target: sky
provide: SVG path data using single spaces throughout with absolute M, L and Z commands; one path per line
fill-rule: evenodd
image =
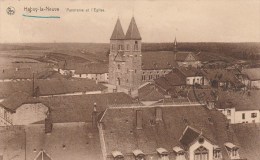
M 178 42 L 260 42 L 260 1 L 258 0 L 197 0 L 135 0 L 94 0 L 58 0 L 54 1 L 46 0 L 42 1 L 38 0 L 22 0 L 16 1 L 0 0 L 0 43 L 39 43 L 43 42 L 47 43 L 60 42 L 100 43 L 108 43 L 117 19 L 120 18 L 125 33 L 132 17 L 134 16 L 141 35 L 143 42 L 173 42 L 176 36 Z M 37 11 L 27 12 L 26 7 L 38 8 L 42 7 L 59 8 L 59 11 Z M 7 7 L 14 7 L 16 12 L 12 15 L 7 14 Z M 25 17 L 28 16 L 57 16 L 61 18 L 45 18 Z M 84 9 L 85 12 L 67 12 L 68 7 L 70 9 Z M 92 12 L 90 8 L 97 8 L 105 11 L 103 12 Z M 89 8 L 89 12 L 85 11 Z

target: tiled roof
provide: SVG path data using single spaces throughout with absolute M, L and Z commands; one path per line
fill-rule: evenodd
M 157 79 L 154 80 L 156 85 L 157 85 L 167 91 L 170 90 L 174 90 L 175 87 L 178 86 L 186 85 L 186 78 L 182 75 L 178 73 L 172 71 L 172 72 L 169 73 L 163 77 L 161 77 Z
M 118 109 L 114 108 L 108 108 L 102 120 L 105 128 L 104 135 L 108 155 L 114 150 L 119 150 L 125 155 L 132 152 L 135 149 L 140 149 L 146 154 L 153 154 L 157 148 L 164 148 L 170 152 L 174 146 L 182 146 L 179 140 L 187 126 L 190 126 L 202 132 L 204 136 L 216 145 L 223 147 L 224 143 L 228 141 L 236 144 L 236 141 L 232 139 L 234 133 L 227 131 L 226 126 L 228 123 L 224 115 L 218 111 L 212 110 L 210 111 L 203 106 L 183 106 L 175 107 L 171 106 L 165 107 L 161 107 L 163 120 L 159 123 L 155 123 L 155 117 L 156 107 L 147 107 L 126 108 L 122 108 Z M 142 119 L 143 125 L 142 129 L 136 129 L 136 110 L 142 110 Z M 224 153 L 226 151 L 222 148 Z
M 202 76 L 203 74 L 201 70 L 193 67 L 188 68 L 186 67 L 179 67 L 179 68 L 172 70 L 177 73 L 179 72 L 185 76 L 185 77 L 189 77 Z
M 26 132 L 26 159 L 34 159 L 37 155 L 42 150 L 49 155 L 52 160 L 80 160 L 84 159 L 95 160 L 103 160 L 102 155 L 99 137 L 98 134 L 98 130 L 94 129 L 91 124 L 87 123 L 73 123 L 65 125 L 59 124 L 54 124 L 53 128 L 51 133 L 47 135 L 44 130 L 45 130 L 44 125 L 40 124 L 35 124 L 27 127 Z
M 101 84 L 96 84 L 96 82 L 92 80 L 88 79 L 67 79 L 61 78 L 63 79 L 55 79 L 43 80 L 41 79 L 35 80 L 35 85 L 34 83 L 35 88 L 39 86 L 39 94 L 40 96 L 51 95 L 64 94 L 68 93 L 83 92 L 98 91 L 102 91 L 107 88 Z M 2 98 L 7 97 L 14 93 L 18 91 L 25 92 L 31 95 L 32 95 L 33 86 L 33 82 L 31 81 L 19 81 L 17 82 L 8 82 L 0 83 L 0 89 L 1 87 L 0 93 L 0 97 Z
M 128 40 L 140 40 L 142 39 L 137 26 L 135 21 L 134 17 L 132 17 L 129 27 L 126 33 L 125 39 Z
M 218 90 L 218 99 L 217 108 L 222 108 L 220 109 L 229 108 L 236 108 L 236 110 L 260 110 L 260 101 L 259 96 L 260 98 L 260 91 L 258 90 L 254 90 L 256 91 L 251 90 L 250 92 L 242 91 L 233 92 L 229 91 L 224 91 Z
M 119 18 L 118 19 L 115 26 L 114 30 L 111 36 L 110 40 L 121 40 L 125 39 L 125 35 L 122 28 Z
M 154 85 L 155 84 L 148 84 L 138 89 L 138 94 L 139 100 L 144 101 L 157 101 L 164 98 L 164 95 L 165 93 Z
M 246 69 L 242 70 L 242 73 L 247 75 L 250 80 L 260 80 L 260 68 L 249 68 L 251 69 Z
M 239 146 L 239 153 L 240 157 L 245 158 L 246 158 L 249 160 L 259 160 L 260 154 L 259 150 L 260 146 L 260 140 L 259 142 L 260 136 L 260 124 L 255 123 L 253 124 L 232 124 L 232 128 L 233 128 L 240 145 Z
M 86 65 L 79 66 L 76 68 L 75 69 L 75 74 L 99 74 L 108 73 L 108 64 L 98 63 L 90 63 L 88 64 L 84 64 Z
M 142 52 L 142 69 L 145 70 L 156 70 L 167 69 L 171 69 L 177 67 L 178 65 L 174 58 L 174 53 L 171 51 L 160 51 L 156 52 Z
M 29 68 L 23 68 L 19 69 L 13 68 L 9 68 L 11 69 L 3 69 L 0 73 L 0 79 L 32 79 L 33 77 L 33 73 L 31 69 Z
M 218 93 L 212 89 L 203 89 L 191 88 L 187 90 L 187 95 L 190 101 L 204 102 L 209 101 L 216 101 L 216 99 L 218 95 Z
M 187 146 L 189 146 L 194 140 L 195 142 L 195 139 L 199 137 L 200 133 L 196 131 L 188 126 L 184 132 L 180 140 L 181 144 L 186 147 Z
M 91 116 L 95 102 L 97 106 L 97 111 L 100 112 L 104 111 L 110 105 L 122 105 L 137 104 L 131 97 L 124 93 L 119 92 L 117 93 L 92 94 L 83 95 L 65 96 L 45 97 L 35 98 L 23 96 L 26 98 L 16 100 L 16 97 L 11 97 L 8 101 L 0 103 L 7 108 L 13 110 L 15 110 L 23 104 L 34 103 L 41 103 L 50 108 L 51 112 L 52 120 L 53 123 L 79 122 L 92 122 Z
M 193 53 L 191 52 L 184 52 L 180 51 L 182 52 L 177 52 L 175 56 L 176 56 L 175 60 L 178 61 L 186 61 L 186 58 L 189 57 L 187 56 L 191 54 L 195 59 L 196 60 L 198 60 L 197 56 Z
M 106 63 L 77 63 L 70 61 L 60 61 L 58 64 L 58 68 L 66 70 L 75 70 L 75 73 L 78 74 L 99 74 L 108 73 L 108 64 Z

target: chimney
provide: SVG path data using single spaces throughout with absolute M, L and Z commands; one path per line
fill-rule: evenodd
M 51 134 L 53 126 L 52 121 L 51 114 L 49 110 L 49 114 L 48 114 L 46 119 L 45 120 L 45 134 L 49 135 L 50 134 Z
M 93 108 L 92 117 L 92 128 L 96 128 L 97 126 L 98 114 L 97 109 L 97 105 L 95 101 Z
M 163 116 L 162 113 L 162 108 L 158 108 L 160 107 L 156 108 L 156 123 L 157 123 L 163 120 L 162 117 Z
M 140 129 L 144 128 L 142 127 L 143 125 L 143 121 L 142 110 L 136 110 L 136 129 Z

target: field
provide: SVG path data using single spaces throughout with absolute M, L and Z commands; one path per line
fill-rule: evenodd
M 0 66 L 2 67 L 7 65 L 11 63 L 33 63 L 37 62 L 50 63 L 56 63 L 60 61 L 70 60 L 76 63 L 91 62 L 108 63 L 109 44 L 101 43 L 27 43 L 25 44 L 0 44 Z M 189 51 L 193 52 L 198 56 L 201 61 L 222 60 L 229 62 L 233 62 L 238 60 L 253 61 L 260 60 L 260 43 L 178 43 L 178 50 L 183 51 Z M 142 52 L 149 51 L 166 51 L 173 50 L 173 43 L 143 43 L 142 48 Z

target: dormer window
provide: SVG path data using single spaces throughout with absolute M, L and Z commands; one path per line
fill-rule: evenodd
M 137 149 L 133 151 L 133 152 L 135 159 L 136 160 L 145 160 L 145 155 L 141 150 Z
M 162 148 L 159 148 L 155 150 L 157 151 L 159 158 L 159 160 L 169 160 L 169 153 L 166 149 Z
M 213 158 L 216 159 L 221 159 L 222 158 L 221 149 L 220 147 L 216 146 L 214 146 L 213 149 Z
M 114 159 L 115 160 L 124 160 L 124 158 L 123 154 L 119 151 L 114 151 L 113 150 L 112 155 Z
M 240 158 L 238 153 L 238 149 L 240 149 L 235 145 L 229 142 L 225 143 L 225 146 L 227 150 L 228 154 L 229 155 L 231 159 L 239 159 Z
M 186 160 L 185 155 L 185 151 L 181 148 L 179 146 L 175 146 L 173 149 L 173 150 L 176 154 L 176 160 Z

